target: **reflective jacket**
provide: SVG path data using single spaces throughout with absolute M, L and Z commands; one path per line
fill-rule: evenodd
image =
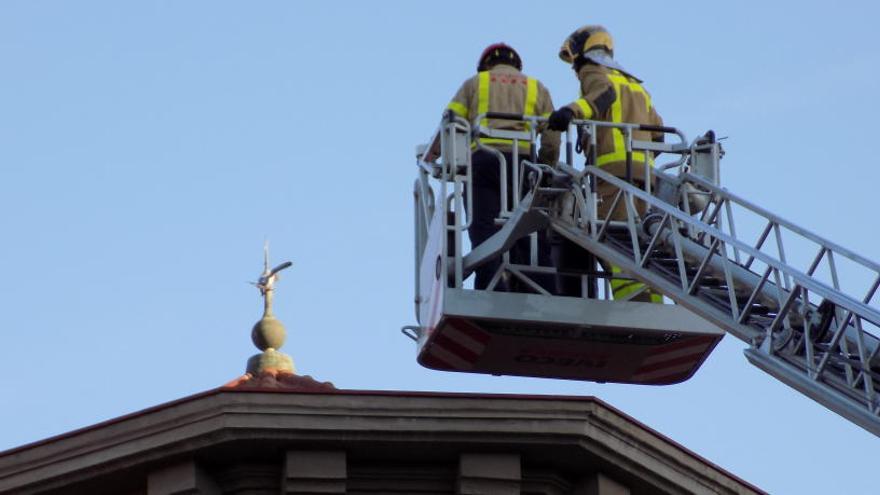
M 486 71 L 481 72 L 463 83 L 447 107 L 456 114 L 472 122 L 477 116 L 489 112 L 497 112 L 521 114 L 529 116 L 548 116 L 554 108 L 549 92 L 541 82 L 525 75 L 512 66 L 499 64 Z M 559 157 L 560 136 L 558 132 L 545 130 L 546 123 L 542 123 L 538 130 L 541 141 L 538 158 L 541 163 L 555 165 Z M 489 119 L 480 124 L 493 129 L 502 129 L 518 131 L 528 130 L 528 122 L 493 119 Z M 512 141 L 505 139 L 481 137 L 480 142 L 503 151 L 512 151 Z M 520 153 L 528 153 L 529 142 L 520 142 Z
M 578 72 L 581 88 L 581 98 L 566 106 L 574 112 L 575 118 L 620 123 L 628 123 L 662 125 L 662 120 L 653 105 L 649 94 L 642 86 L 640 80 L 623 72 L 594 64 L 585 64 Z M 597 131 L 597 166 L 606 167 L 610 173 L 620 176 L 624 176 L 626 156 L 624 134 L 622 130 L 600 127 Z M 647 141 L 663 141 L 663 134 L 637 130 L 633 132 L 633 139 Z M 644 164 L 645 156 L 643 152 L 633 151 L 633 164 Z M 643 167 L 633 167 L 633 172 L 638 176 L 643 176 Z M 648 157 L 649 162 L 653 162 L 652 157 Z

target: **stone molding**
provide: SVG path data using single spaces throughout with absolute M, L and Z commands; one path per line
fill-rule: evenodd
M 307 393 L 273 390 L 218 389 L 42 442 L 0 453 L 0 493 L 33 493 L 172 458 L 183 458 L 237 441 L 261 442 L 288 446 L 286 450 L 312 449 L 365 455 L 373 449 L 385 446 L 426 456 L 455 452 L 518 452 L 524 463 L 534 460 L 557 463 L 576 469 L 583 465 L 634 486 L 649 486 L 668 493 L 764 493 L 596 399 L 522 396 L 340 391 L 329 393 Z

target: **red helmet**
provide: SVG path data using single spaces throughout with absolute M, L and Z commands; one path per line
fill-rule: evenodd
M 508 63 L 522 71 L 522 62 L 518 53 L 510 46 L 502 42 L 498 42 L 490 45 L 483 51 L 478 60 L 477 72 L 488 70 L 490 61 L 497 63 Z

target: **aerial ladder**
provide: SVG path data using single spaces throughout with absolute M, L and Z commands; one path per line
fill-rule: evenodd
M 447 113 L 427 144 L 417 147 L 417 178 L 415 182 L 415 309 L 418 325 L 403 327 L 402 332 L 417 342 L 419 364 L 437 370 L 655 385 L 678 383 L 693 375 L 726 332 L 747 343 L 745 354 L 750 363 L 865 429 L 880 437 L 880 338 L 880 310 L 870 305 L 880 284 L 879 265 L 720 187 L 720 160 L 725 152 L 711 131 L 690 142 L 678 128 L 575 119 L 565 134 L 563 160 L 552 167 L 537 163 L 535 149 L 540 117 L 487 113 L 470 122 Z M 498 155 L 502 185 L 511 172 L 514 195 L 502 194 L 497 233 L 475 248 L 464 250 L 473 197 L 471 151 L 479 148 Z M 624 136 L 628 175 L 638 166 L 650 177 L 641 188 L 594 166 L 597 130 L 603 127 L 617 129 Z M 537 255 L 537 232 L 545 231 L 581 249 L 588 269 L 540 266 Z M 610 299 L 609 279 L 626 276 L 662 293 L 671 305 Z M 582 297 L 559 296 L 535 281 L 537 273 L 581 282 Z M 486 291 L 467 288 L 466 278 L 480 265 L 500 256 L 502 261 Z M 597 189 L 612 190 L 610 212 L 620 203 L 626 210 L 626 221 L 599 216 Z M 506 164 L 504 155 L 478 141 L 483 136 L 513 140 L 513 164 Z M 527 122 L 526 131 L 499 130 L 479 125 L 487 118 Z M 512 260 L 509 250 L 521 238 L 530 238 L 530 261 Z M 853 272 L 870 281 L 857 291 L 844 287 L 841 279 Z M 635 130 L 665 133 L 665 142 L 638 141 L 632 137 Z M 632 159 L 634 155 L 672 157 L 671 162 L 655 166 Z M 587 142 L 593 156 L 576 165 L 575 143 Z M 788 260 L 793 251 L 813 253 L 804 267 Z M 519 292 L 502 292 L 500 281 L 517 279 Z M 738 234 L 736 227 L 751 226 L 757 236 Z M 520 153 L 519 142 L 529 143 L 530 153 Z

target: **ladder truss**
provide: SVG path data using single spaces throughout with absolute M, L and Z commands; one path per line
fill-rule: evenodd
M 676 162 L 653 168 L 643 188 L 594 166 L 575 166 L 573 128 L 566 132 L 565 161 L 552 167 L 535 163 L 534 142 L 542 118 L 492 114 L 477 117 L 531 120 L 530 133 L 498 133 L 447 115 L 430 144 L 418 151 L 420 172 L 416 185 L 416 258 L 418 266 L 432 222 L 442 222 L 448 236 L 439 255 L 448 260 L 449 286 L 460 288 L 470 272 L 484 260 L 507 250 L 515 239 L 546 228 L 657 291 L 748 344 L 745 355 L 752 364 L 874 434 L 880 436 L 880 338 L 880 311 L 870 305 L 880 284 L 880 265 L 781 218 L 718 186 L 719 162 L 723 152 L 711 132 L 690 144 L 677 129 L 591 121 L 574 121 L 589 150 L 594 150 L 599 127 L 617 127 L 627 147 L 627 173 L 645 164 L 631 162 L 634 151 L 680 155 Z M 468 225 L 466 202 L 472 201 L 470 152 L 472 139 L 478 135 L 528 140 L 532 145 L 531 156 L 523 158 L 516 179 L 531 184 L 527 191 L 502 208 L 500 232 L 470 253 L 463 253 L 462 235 Z M 503 268 L 539 293 L 546 293 L 540 285 L 529 281 L 529 273 L 547 273 L 548 267 L 510 264 L 506 258 Z M 680 142 L 671 144 L 633 140 L 635 129 L 677 135 Z M 623 220 L 599 215 L 600 188 L 613 211 L 621 204 L 627 217 Z M 600 271 L 583 274 L 585 287 L 611 275 Z M 416 272 L 416 292 L 428 276 L 429 267 Z M 856 289 L 842 281 L 861 278 L 867 282 Z M 801 268 L 794 258 L 812 252 Z M 431 178 L 440 179 L 436 191 L 429 184 Z

